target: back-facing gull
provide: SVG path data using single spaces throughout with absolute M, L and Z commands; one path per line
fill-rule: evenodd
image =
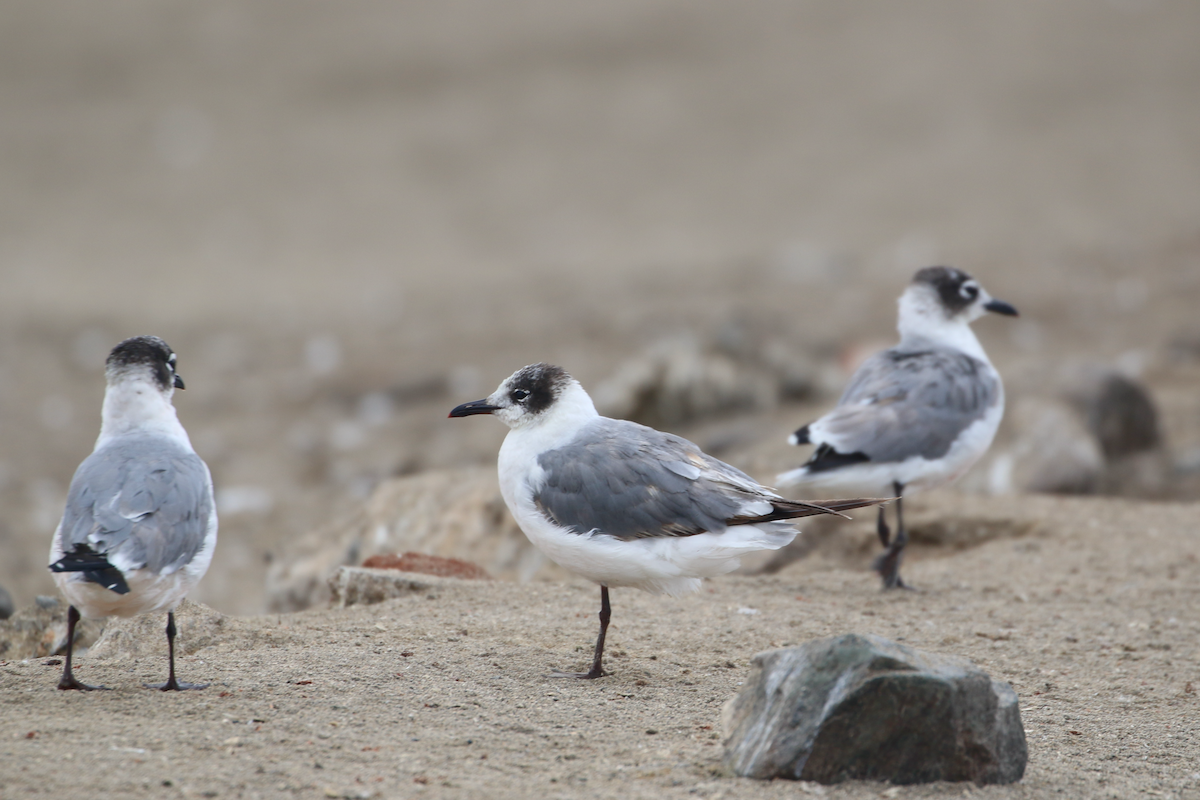
M 506 504 L 532 543 L 559 565 L 601 585 L 600 628 L 591 669 L 584 673 L 559 673 L 555 675 L 595 679 L 605 674 L 601 663 L 610 615 L 609 588 L 629 586 L 674 597 L 698 590 L 702 579 L 736 570 L 740 554 L 785 547 L 798 533 L 786 520 L 817 514 L 829 514 L 880 502 L 872 499 L 808 503 L 785 500 L 733 467 L 708 456 L 690 441 L 632 422 L 601 417 L 581 385 L 561 368 L 540 362 L 517 371 L 486 399 L 460 405 L 450 412 L 451 418 L 490 413 L 511 427 L 498 454 L 500 488 Z
M 1016 317 L 1015 307 L 991 297 L 969 274 L 950 267 L 932 267 L 919 270 L 899 300 L 899 344 L 866 360 L 854 374 L 834 410 L 794 432 L 788 440 L 794 445 L 813 444 L 817 449 L 803 466 L 777 476 L 779 486 L 807 485 L 819 491 L 884 493 L 896 496 L 932 489 L 960 478 L 989 449 L 1005 409 L 1002 381 L 969 325 L 987 311 Z M 905 587 L 898 570 L 908 537 L 903 521 L 902 500 L 896 500 L 896 533 L 893 540 L 881 506 L 876 529 L 886 551 L 875 563 L 885 588 Z
M 104 689 L 79 682 L 72 673 L 73 632 L 79 619 L 167 612 L 168 681 L 148 687 L 166 690 L 197 689 L 205 687 L 176 680 L 174 657 L 175 624 L 173 610 L 208 569 L 217 539 L 217 524 L 210 471 L 194 450 L 172 404 L 173 391 L 185 385 L 175 370 L 176 356 L 163 340 L 148 335 L 124 340 L 111 351 L 106 363 L 107 386 L 102 411 L 102 426 L 93 453 L 80 464 L 71 483 L 64 515 L 53 537 L 49 569 L 69 604 L 66 661 L 58 689 Z

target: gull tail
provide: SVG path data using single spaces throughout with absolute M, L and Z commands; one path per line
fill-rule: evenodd
M 850 519 L 843 511 L 887 503 L 897 498 L 861 498 L 855 499 L 821 501 L 813 503 L 780 499 L 770 501 L 773 507 L 773 512 L 757 516 L 736 516 L 725 521 L 730 525 L 753 524 L 825 514 L 835 515 Z
M 804 425 L 789 436 L 788 443 L 795 446 L 807 444 L 811 444 L 810 431 L 810 425 Z
M 93 582 L 119 594 L 127 594 L 130 590 L 121 571 L 111 564 L 105 555 L 97 552 L 85 543 L 76 543 L 73 552 L 67 554 L 49 566 L 50 571 L 58 573 L 67 572 L 81 572 L 86 581 Z

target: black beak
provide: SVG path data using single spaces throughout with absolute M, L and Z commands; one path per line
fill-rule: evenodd
M 183 379 L 177 374 L 175 374 L 173 383 L 174 387 L 181 390 L 185 389 L 185 385 Z
M 1012 317 L 1019 316 L 1017 310 L 1010 304 L 1002 301 L 993 299 L 983 306 L 988 311 Z
M 450 418 L 463 417 L 480 414 L 489 414 L 499 409 L 499 407 L 488 404 L 486 399 L 483 399 L 462 404 L 452 409 L 448 416 Z

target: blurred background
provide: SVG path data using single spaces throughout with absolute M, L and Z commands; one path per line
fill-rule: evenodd
M 384 478 L 493 462 L 505 428 L 486 420 L 446 421 L 450 406 L 486 395 L 515 368 L 542 359 L 565 365 L 609 409 L 686 435 L 764 481 L 808 455 L 785 444 L 786 435 L 833 403 L 855 362 L 893 339 L 895 301 L 916 268 L 942 262 L 962 267 L 1023 312 L 1020 320 L 982 319 L 975 329 L 1007 382 L 1010 412 L 993 451 L 956 492 L 1066 491 L 1183 500 L 1200 496 L 1200 5 L 1184 0 L 1010 0 L 1006 3 L 644 0 L 585 3 L 459 0 L 408 2 L 45 0 L 3 5 L 0 23 L 0 582 L 21 606 L 52 589 L 45 558 L 73 471 L 97 435 L 106 352 L 123 337 L 153 332 L 172 344 L 188 386 L 175 405 L 218 486 L 222 533 L 214 566 L 193 597 L 231 614 L 264 611 L 263 575 L 301 537 L 353 513 Z

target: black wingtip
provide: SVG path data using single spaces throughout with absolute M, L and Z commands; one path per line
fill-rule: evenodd
M 840 500 L 816 501 L 814 504 L 828 509 L 830 512 L 845 516 L 842 512 L 859 508 L 888 504 L 899 498 L 894 497 L 890 498 L 864 498 Z
M 122 572 L 110 563 L 104 555 L 97 552 L 85 544 L 77 543 L 73 552 L 66 554 L 57 561 L 49 565 L 49 570 L 56 573 L 69 572 L 81 572 L 86 581 L 98 584 L 118 594 L 126 594 L 131 592 Z
M 859 498 L 851 499 L 822 500 L 810 502 L 800 501 L 787 501 L 788 506 L 796 506 L 797 516 L 808 516 L 820 514 L 836 515 L 848 519 L 852 518 L 842 512 L 859 508 L 872 506 L 890 502 L 889 498 Z
M 870 457 L 861 452 L 841 453 L 828 444 L 821 444 L 804 465 L 810 473 L 829 471 L 856 464 L 870 461 Z
M 862 498 L 858 499 L 836 500 L 810 502 L 787 500 L 772 500 L 774 510 L 768 514 L 754 517 L 740 516 L 727 520 L 728 525 L 754 524 L 820 515 L 833 515 L 851 519 L 843 511 L 886 503 L 896 498 Z
M 809 431 L 809 425 L 805 425 L 791 434 L 788 440 L 790 444 L 797 446 L 811 443 Z
M 119 594 L 126 594 L 131 591 L 121 572 L 114 567 L 108 570 L 100 571 L 88 571 L 83 573 L 86 580 L 90 582 L 96 583 L 113 592 Z

